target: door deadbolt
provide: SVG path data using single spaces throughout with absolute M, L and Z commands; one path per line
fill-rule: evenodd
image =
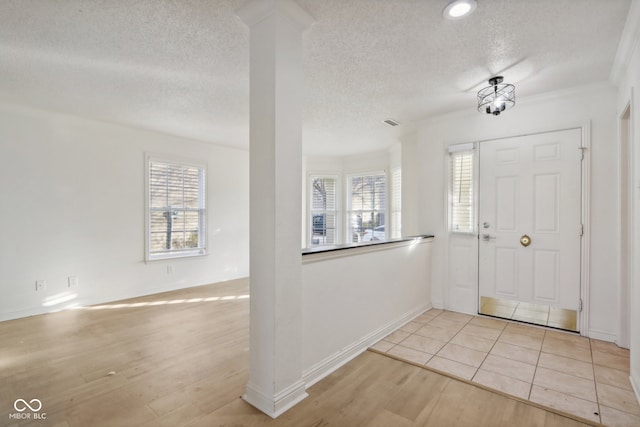
M 526 247 L 530 245 L 531 243 L 531 239 L 528 235 L 524 234 L 520 239 L 520 242 L 522 246 Z

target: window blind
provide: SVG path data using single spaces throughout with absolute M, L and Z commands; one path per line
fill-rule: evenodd
M 336 243 L 336 222 L 337 217 L 336 194 L 337 180 L 333 177 L 326 177 L 312 176 L 310 180 L 311 182 L 311 204 L 310 208 L 311 216 L 311 246 Z
M 391 172 L 391 229 L 390 238 L 398 238 L 402 237 L 401 228 L 402 190 L 401 168 L 394 168 Z
M 473 151 L 455 151 L 450 154 L 451 158 L 450 171 L 450 230 L 456 232 L 465 232 L 469 233 L 474 231 L 473 221 L 474 219 L 474 195 L 473 191 L 474 184 L 473 180 L 474 156 Z
M 187 254 L 199 254 L 204 252 L 205 246 L 205 171 L 203 167 L 154 160 L 150 159 L 148 163 L 148 203 L 149 208 L 148 217 L 148 259 L 163 258 L 173 255 L 180 256 Z
M 349 177 L 347 187 L 348 196 L 347 201 L 348 210 L 347 213 L 347 236 L 348 242 L 354 242 L 374 240 L 384 240 L 386 237 L 385 226 L 385 218 L 387 198 L 386 177 L 385 173 L 377 173 L 379 174 L 359 175 L 353 175 Z

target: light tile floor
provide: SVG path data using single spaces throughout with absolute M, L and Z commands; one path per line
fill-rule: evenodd
M 629 351 L 618 347 L 614 344 L 586 338 L 573 334 L 488 318 L 434 309 L 430 309 L 371 347 L 376 350 L 404 360 L 423 365 L 528 400 L 610 426 L 640 426 L 640 409 L 629 381 Z

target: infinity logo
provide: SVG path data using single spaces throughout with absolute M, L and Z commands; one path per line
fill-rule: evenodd
M 17 399 L 14 403 L 14 409 L 19 412 L 23 412 L 24 411 L 28 408 L 33 412 L 37 412 L 41 410 L 42 406 L 41 400 L 37 399 L 33 399 L 28 403 L 23 399 Z M 19 403 L 23 403 L 22 404 L 19 409 Z M 37 404 L 37 408 L 33 407 Z M 29 405 L 31 404 L 35 405 L 33 406 Z

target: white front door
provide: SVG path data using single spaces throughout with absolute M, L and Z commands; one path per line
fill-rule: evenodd
M 479 203 L 479 296 L 543 305 L 579 311 L 580 299 L 581 223 L 581 129 L 573 129 L 483 142 L 479 144 L 480 173 Z

